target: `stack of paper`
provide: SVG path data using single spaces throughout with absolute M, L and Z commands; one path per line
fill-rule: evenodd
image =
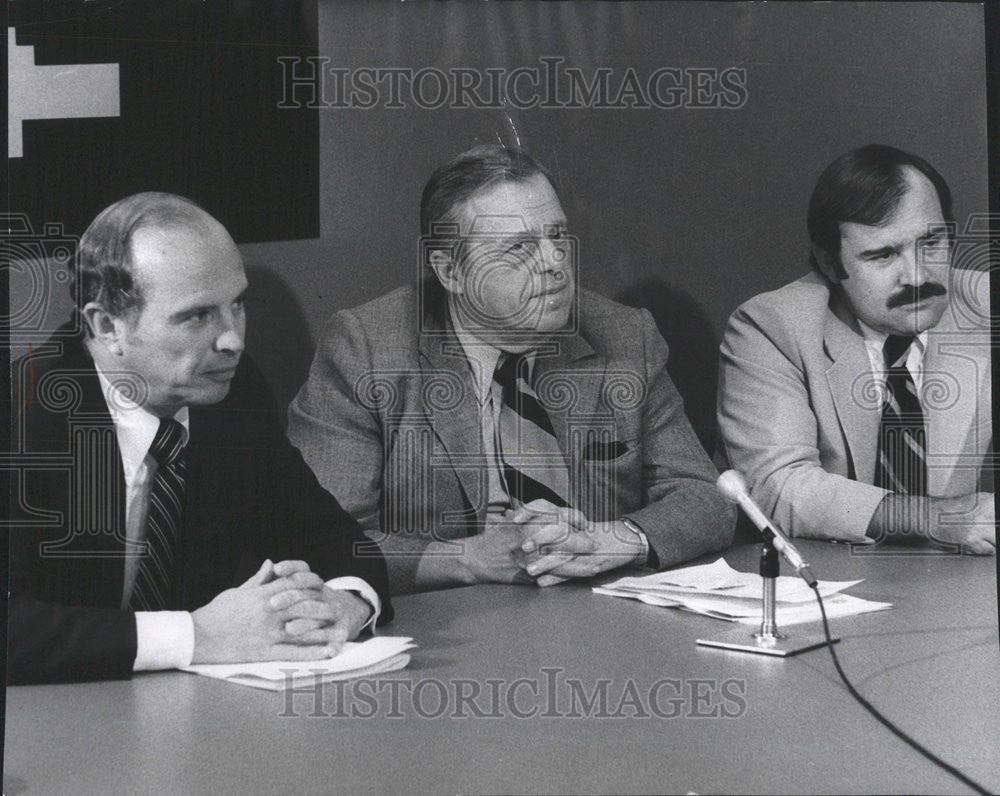
M 760 623 L 762 615 L 762 579 L 757 573 L 744 573 L 732 569 L 723 558 L 711 564 L 684 568 L 641 577 L 626 577 L 592 590 L 599 594 L 637 599 L 651 605 L 674 607 L 717 618 L 751 625 Z M 820 610 L 810 586 L 796 576 L 779 576 L 776 581 L 776 619 L 778 626 L 821 620 Z M 839 593 L 862 580 L 837 582 L 821 581 L 818 583 L 828 618 L 847 616 L 891 608 L 891 603 L 874 602 Z
M 281 690 L 291 687 L 307 686 L 317 683 L 374 675 L 401 669 L 408 665 L 410 657 L 405 651 L 417 646 L 410 637 L 386 637 L 380 636 L 361 642 L 348 642 L 337 656 L 329 659 L 308 661 L 277 661 L 237 664 L 207 664 L 184 667 L 185 671 L 244 685 L 271 690 Z

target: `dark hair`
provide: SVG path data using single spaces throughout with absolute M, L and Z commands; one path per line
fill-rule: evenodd
M 172 194 L 147 191 L 127 197 L 105 208 L 88 227 L 81 238 L 78 248 L 76 272 L 70 289 L 76 306 L 80 311 L 89 302 L 98 302 L 112 315 L 120 317 L 136 313 L 142 309 L 144 299 L 134 274 L 131 252 L 132 237 L 138 229 L 177 226 L 204 226 L 212 218 L 192 200 Z
M 843 154 L 831 163 L 820 176 L 810 198 L 807 221 L 811 243 L 834 257 L 837 278 L 847 278 L 839 257 L 841 245 L 840 223 L 851 222 L 872 226 L 881 224 L 894 212 L 907 189 L 904 167 L 912 167 L 928 178 L 935 187 L 945 222 L 953 222 L 951 193 L 945 180 L 929 163 L 919 157 L 886 145 L 868 145 Z M 818 270 L 815 254 L 810 253 L 810 263 Z
M 524 151 L 512 149 L 499 144 L 480 144 L 462 153 L 436 170 L 426 184 L 422 194 L 420 212 L 421 235 L 429 236 L 436 224 L 453 221 L 456 207 L 467 200 L 477 191 L 505 180 L 523 181 L 540 174 L 546 178 L 555 188 L 555 183 L 549 171 Z

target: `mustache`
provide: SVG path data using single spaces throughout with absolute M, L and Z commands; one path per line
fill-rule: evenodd
M 893 295 L 887 300 L 886 305 L 888 309 L 904 306 L 908 304 L 915 304 L 928 298 L 947 295 L 947 291 L 945 287 L 939 283 L 935 282 L 928 282 L 918 286 L 905 288 L 899 292 Z

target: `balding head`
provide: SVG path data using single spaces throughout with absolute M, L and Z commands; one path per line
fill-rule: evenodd
M 72 289 L 76 306 L 81 308 L 92 302 L 99 304 L 110 314 L 117 317 L 133 316 L 142 309 L 144 301 L 142 286 L 137 280 L 132 257 L 133 238 L 139 230 L 181 228 L 207 236 L 222 234 L 228 236 L 221 224 L 191 200 L 173 194 L 157 192 L 144 192 L 127 197 L 107 207 L 97 216 L 84 233 L 79 244 L 76 276 Z

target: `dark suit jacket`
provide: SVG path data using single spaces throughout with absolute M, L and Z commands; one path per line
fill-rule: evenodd
M 12 476 L 11 508 L 15 519 L 11 534 L 8 673 L 10 683 L 129 678 L 137 651 L 134 613 L 121 610 L 125 546 L 125 485 L 115 433 L 92 361 L 80 339 L 49 343 L 15 364 L 14 439 L 17 466 Z M 216 405 L 191 406 L 184 518 L 168 609 L 194 610 L 234 584 L 241 564 L 302 558 L 324 579 L 352 574 L 366 580 L 383 598 L 382 622 L 391 618 L 384 560 L 356 523 L 321 486 L 284 435 L 269 388 L 256 366 L 244 355 L 226 398 Z
M 306 383 L 289 407 L 289 436 L 327 489 L 378 539 L 387 557 L 394 593 L 412 590 L 421 551 L 432 541 L 462 538 L 482 528 L 488 501 L 479 416 L 470 367 L 440 303 L 420 301 L 417 289 L 407 286 L 358 308 L 338 313 L 329 321 Z M 630 517 L 644 529 L 660 565 L 671 565 L 730 544 L 736 512 L 715 489 L 716 471 L 693 433 L 678 393 L 666 372 L 668 349 L 647 311 L 626 307 L 587 291 L 581 291 L 575 329 L 552 335 L 548 350 L 539 349 L 534 364 L 535 391 L 545 406 L 570 469 L 571 502 L 594 522 Z

